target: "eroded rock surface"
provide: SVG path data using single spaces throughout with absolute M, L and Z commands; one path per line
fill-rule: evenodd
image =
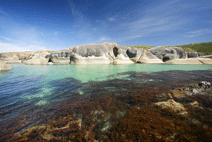
M 48 52 L 37 52 L 35 53 L 28 58 L 28 59 L 23 61 L 24 64 L 29 65 L 47 65 L 49 61 L 49 57 L 50 53 Z
M 158 58 L 163 60 L 164 61 L 175 59 L 182 59 L 186 58 L 186 52 L 181 48 L 177 47 L 173 47 L 167 48 L 163 46 L 158 46 L 160 47 L 155 47 L 148 50 L 152 53 L 152 54 L 158 57 Z
M 11 66 L 7 65 L 5 62 L 0 60 L 0 71 L 7 71 L 11 69 Z

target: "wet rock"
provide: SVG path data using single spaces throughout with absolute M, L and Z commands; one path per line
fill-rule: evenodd
M 192 103 L 189 104 L 195 107 L 200 107 L 200 106 L 199 102 L 195 101 Z
M 156 98 L 161 101 L 162 100 L 172 99 L 173 98 L 171 94 L 169 93 L 165 94 L 167 93 L 160 93 L 162 94 L 158 94 L 157 93 Z
M 186 95 L 182 90 L 178 89 L 177 90 L 173 90 L 170 92 L 174 98 L 182 98 L 186 97 Z
M 155 103 L 155 105 L 163 107 L 162 108 L 162 109 L 166 108 L 170 108 L 177 112 L 178 112 L 183 115 L 187 115 L 187 112 L 182 104 L 179 103 L 174 101 L 173 99 L 170 99 L 164 102 L 159 102 Z
M 201 93 L 198 89 L 194 88 L 193 87 L 192 92 L 195 94 Z
M 203 87 L 201 88 L 207 89 L 211 87 L 211 83 L 206 81 L 202 81 L 198 83 L 198 86 Z

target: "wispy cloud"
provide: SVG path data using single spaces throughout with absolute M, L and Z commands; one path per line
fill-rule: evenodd
M 52 35 L 57 36 L 58 34 L 58 32 L 56 31 L 52 33 L 54 34 Z
M 31 51 L 36 51 L 48 49 L 46 47 L 33 45 L 16 44 L 9 43 L 0 43 L 0 52 L 16 52 Z
M 7 16 L 11 16 L 9 14 L 2 10 L 1 6 L 0 9 L 0 13 Z
M 138 13 L 137 17 L 140 17 L 130 22 L 124 23 L 119 25 L 118 29 L 122 29 L 127 31 L 126 35 L 128 36 L 123 37 L 122 36 L 123 40 L 129 40 L 142 37 L 146 37 L 148 36 L 162 34 L 165 32 L 173 31 L 178 29 L 182 26 L 186 24 L 191 19 L 183 17 L 183 16 L 177 13 L 181 12 L 177 9 L 175 7 L 178 3 L 180 1 L 176 0 L 175 1 L 169 2 L 164 2 L 150 8 L 148 7 L 140 13 Z
M 194 31 L 189 32 L 184 36 L 191 38 L 204 35 L 207 34 L 212 33 L 212 29 L 211 29 L 206 28 L 202 29 Z
M 107 19 L 110 21 L 111 22 L 116 20 L 117 19 L 111 17 Z

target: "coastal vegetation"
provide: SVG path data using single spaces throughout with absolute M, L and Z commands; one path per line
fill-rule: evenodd
M 167 48 L 172 47 L 180 47 L 184 50 L 188 52 L 196 52 L 194 51 L 198 52 L 206 54 L 204 55 L 208 55 L 212 54 L 212 42 L 207 42 L 203 43 L 194 43 L 185 45 L 169 46 L 163 46 Z M 152 48 L 155 46 L 145 45 L 133 45 L 129 47 L 136 48 L 142 48 L 147 50 Z
M 200 52 L 206 54 L 204 55 L 208 55 L 212 54 L 212 42 L 207 42 L 203 43 L 194 43 L 186 45 L 181 45 L 178 47 L 182 47 L 184 49 L 191 49 L 197 51 L 195 52 Z

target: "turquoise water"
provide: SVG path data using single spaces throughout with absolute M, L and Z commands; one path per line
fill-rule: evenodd
M 21 64 L 16 64 L 12 65 L 12 70 L 6 73 L 0 74 L 0 80 L 4 79 L 8 80 L 12 80 L 21 77 L 33 78 L 34 77 L 42 76 L 41 82 L 45 83 L 54 80 L 63 79 L 69 77 L 73 78 L 82 82 L 95 81 L 103 81 L 108 79 L 121 78 L 126 77 L 124 76 L 116 76 L 116 74 L 124 72 L 128 72 L 132 71 L 139 72 L 148 72 L 146 73 L 157 72 L 175 70 L 182 70 L 186 71 L 199 70 L 212 70 L 212 66 L 210 65 L 175 65 L 153 64 L 142 64 L 120 65 L 59 65 L 37 66 L 28 66 Z
M 0 73 L 0 124 L 8 121 L 7 120 L 16 118 L 19 115 L 28 115 L 28 112 L 34 111 L 38 107 L 44 108 L 52 104 L 57 104 L 72 95 L 76 91 L 83 96 L 84 92 L 81 88 L 82 85 L 86 86 L 90 82 L 97 82 L 115 79 L 120 79 L 118 78 L 134 81 L 136 81 L 136 75 L 132 80 L 132 74 L 129 72 L 139 72 L 152 73 L 164 71 L 172 71 L 176 70 L 181 71 L 193 71 L 197 70 L 206 71 L 212 71 L 212 65 L 175 65 L 153 64 L 143 64 L 121 65 L 52 65 L 36 66 L 32 66 L 21 64 L 11 64 L 12 68 L 9 72 Z M 152 82 L 155 80 L 152 78 L 146 78 L 143 82 Z M 167 76 L 159 75 L 161 80 L 168 78 Z M 85 87 L 88 90 L 92 88 L 92 84 Z M 137 78 L 137 82 L 142 82 L 142 77 L 138 79 Z M 203 73 L 200 77 L 205 75 Z M 181 75 L 181 72 L 177 73 Z M 112 88 L 109 85 L 108 88 Z M 174 76 L 177 78 L 177 75 Z M 195 77 L 195 73 L 193 76 Z

